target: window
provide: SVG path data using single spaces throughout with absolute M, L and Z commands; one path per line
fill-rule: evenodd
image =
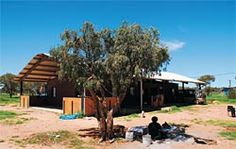
M 130 87 L 130 95 L 133 96 L 134 96 L 134 87 Z
M 56 87 L 53 87 L 53 97 L 56 97 Z

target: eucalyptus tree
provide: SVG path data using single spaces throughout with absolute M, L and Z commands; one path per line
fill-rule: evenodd
M 203 75 L 201 76 L 197 79 L 206 83 L 205 91 L 207 95 L 211 95 L 210 94 L 212 90 L 211 86 L 210 86 L 212 82 L 216 81 L 215 80 L 215 76 L 213 75 Z
M 105 137 L 112 138 L 113 118 L 113 111 L 117 112 L 121 103 L 124 100 L 127 90 L 130 86 L 132 81 L 139 81 L 142 76 L 161 70 L 170 60 L 167 48 L 159 43 L 159 33 L 157 29 L 153 28 L 144 28 L 137 24 L 122 23 L 122 25 L 116 29 L 111 29 L 107 28 L 100 30 L 96 30 L 93 24 L 86 22 L 78 32 L 69 30 L 64 31 L 61 37 L 63 44 L 56 48 L 51 49 L 50 54 L 58 61 L 60 65 L 59 78 L 68 80 L 74 83 L 77 89 L 86 88 L 93 100 L 96 108 L 96 117 L 99 123 L 102 140 L 107 139 Z M 118 98 L 119 104 L 111 109 L 107 108 L 105 103 L 107 93 Z
M 205 75 L 201 76 L 197 79 L 204 82 L 206 82 L 206 84 L 210 84 L 210 83 L 215 81 L 215 79 L 214 75 Z
M 18 84 L 13 80 L 16 76 L 14 74 L 10 73 L 7 73 L 1 76 L 0 77 L 0 82 L 5 85 L 3 87 L 2 89 L 4 93 L 5 92 L 9 94 L 10 98 L 12 98 L 12 96 L 17 90 Z

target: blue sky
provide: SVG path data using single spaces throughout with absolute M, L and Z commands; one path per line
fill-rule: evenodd
M 156 2 L 152 1 L 146 2 L 138 1 L 120 2 L 116 1 L 111 2 L 107 1 L 100 2 L 92 1 L 86 2 L 64 1 L 52 2 L 8 1 L 1 1 L 1 26 L 0 75 L 9 72 L 16 74 L 24 67 L 33 56 L 39 53 L 47 53 L 49 49 L 60 44 L 60 33 L 67 29 L 79 30 L 84 21 L 89 21 L 94 23 L 97 29 L 101 29 L 105 27 L 115 28 L 119 26 L 123 20 L 133 23 L 138 23 L 146 27 L 157 27 L 161 34 L 161 41 L 169 46 L 172 59 L 167 68 L 168 71 L 177 73 L 192 77 L 197 77 L 206 74 L 211 74 L 216 75 L 216 81 L 211 85 L 216 86 L 228 86 L 228 80 L 232 80 L 232 85 L 236 86 L 236 15 L 236 5 L 235 1 L 207 1 L 209 2 L 201 1 L 190 2 L 184 1 L 180 2 L 170 1 L 165 2 L 161 1 Z

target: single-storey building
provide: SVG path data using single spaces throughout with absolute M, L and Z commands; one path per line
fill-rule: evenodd
M 63 109 L 64 113 L 82 112 L 88 115 L 92 115 L 94 110 L 93 104 L 90 98 L 85 95 L 81 97 L 76 96 L 76 91 L 72 83 L 67 81 L 58 79 L 58 70 L 60 69 L 58 63 L 51 59 L 50 55 L 46 54 L 36 54 L 30 61 L 23 69 L 14 80 L 20 82 L 21 106 L 41 106 L 58 108 Z M 175 103 L 189 102 L 195 99 L 195 92 L 193 89 L 189 89 L 185 88 L 185 84 L 192 83 L 196 84 L 199 86 L 204 85 L 204 82 L 197 80 L 184 76 L 173 73 L 167 72 L 162 72 L 159 74 L 153 74 L 149 76 L 144 77 L 139 83 L 135 83 L 131 85 L 123 102 L 120 108 L 127 109 L 137 109 L 142 110 L 161 107 L 161 106 L 168 105 Z M 23 82 L 42 82 L 44 85 L 44 94 L 36 96 L 23 96 Z M 108 101 L 109 106 L 116 104 L 116 98 L 110 97 Z M 178 83 L 182 83 L 181 88 L 179 87 Z

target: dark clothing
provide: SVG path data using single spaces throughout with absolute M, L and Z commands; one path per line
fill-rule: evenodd
M 148 126 L 148 131 L 151 136 L 152 139 L 156 139 L 156 138 L 160 137 L 161 133 L 160 132 L 161 128 L 162 128 L 160 124 L 156 122 L 151 122 Z

